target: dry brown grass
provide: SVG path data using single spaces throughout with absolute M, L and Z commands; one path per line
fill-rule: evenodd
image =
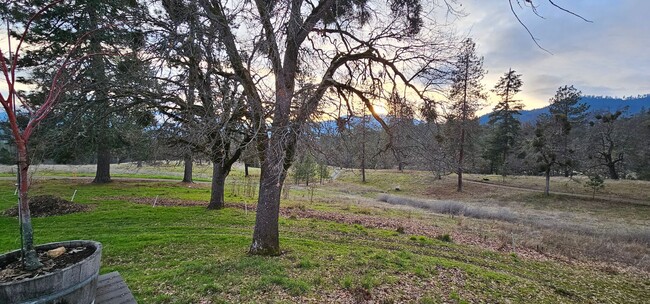
M 462 193 L 456 192 L 456 176 L 446 176 L 439 180 L 426 172 L 369 171 L 367 184 L 361 184 L 353 173 L 343 174 L 341 183 L 334 186 L 332 190 L 342 191 L 350 197 L 357 195 L 383 197 L 385 202 L 391 198 L 393 204 L 410 206 L 424 213 L 449 214 L 456 217 L 457 225 L 444 225 L 451 232 L 473 233 L 501 242 L 503 248 L 521 247 L 572 261 L 602 262 L 617 265 L 618 269 L 629 267 L 650 271 L 650 204 L 629 203 L 626 199 L 639 200 L 650 193 L 650 183 L 638 181 L 606 181 L 609 190 L 605 195 L 613 197 L 591 199 L 588 195 L 577 196 L 557 194 L 546 196 L 539 192 L 500 187 L 500 181 L 493 180 L 497 185 L 467 182 Z M 536 177 L 507 177 L 506 186 L 538 188 L 537 182 L 543 185 L 543 180 Z M 570 181 L 568 186 L 561 185 L 568 182 L 562 178 L 556 178 L 552 185 L 574 194 L 584 194 L 585 188 L 577 181 Z M 462 212 L 445 211 L 443 202 L 454 203 L 455 210 L 472 210 L 468 215 L 458 217 Z M 506 210 L 509 216 L 505 220 L 493 215 L 495 210 Z M 439 221 L 439 215 L 434 215 L 427 220 L 434 222 Z M 392 186 L 400 184 L 400 191 L 396 191 Z M 479 179 L 479 176 L 471 176 L 467 179 Z M 617 194 L 630 192 L 623 196 Z
M 617 180 L 605 179 L 605 188 L 597 192 L 596 197 L 604 197 L 645 201 L 646 203 L 650 204 L 650 181 L 630 180 Z M 545 186 L 545 181 L 543 176 L 508 176 L 504 178 L 498 175 L 486 175 L 468 174 L 465 179 L 473 181 L 485 182 L 498 185 L 502 185 L 526 188 L 542 191 Z M 550 191 L 586 195 L 592 195 L 592 190 L 584 185 L 588 178 L 585 176 L 576 176 L 571 178 L 555 176 L 550 179 Z

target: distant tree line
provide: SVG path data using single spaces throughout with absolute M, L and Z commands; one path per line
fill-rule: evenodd
M 460 166 L 464 172 L 483 174 L 560 176 L 585 175 L 591 176 L 598 175 L 613 179 L 650 179 L 650 117 L 650 110 L 632 115 L 625 115 L 625 107 L 615 112 L 591 112 L 586 104 L 580 102 L 580 92 L 572 86 L 561 86 L 554 97 L 550 98 L 549 112 L 541 116 L 533 123 L 520 123 L 517 116 L 522 104 L 515 97 L 521 86 L 521 76 L 511 70 L 505 74 L 495 88 L 502 100 L 493 108 L 488 125 L 480 125 L 476 116 L 464 123 L 464 128 L 471 131 L 471 140 L 462 140 L 457 113 L 453 115 L 456 105 L 450 100 L 450 116 L 434 124 L 425 118 L 402 121 L 399 129 L 400 145 L 405 147 L 399 160 L 388 150 L 383 150 L 387 142 L 387 136 L 381 128 L 365 126 L 362 122 L 371 118 L 357 117 L 348 121 L 342 128 L 330 129 L 331 121 L 321 123 L 321 129 L 314 128 L 310 136 L 318 138 L 313 149 L 333 166 L 345 168 L 362 168 L 362 158 L 368 169 L 401 169 L 428 170 L 437 176 L 457 173 Z M 397 123 L 390 112 L 385 119 L 391 127 Z M 464 155 L 462 164 L 458 159 L 461 151 Z

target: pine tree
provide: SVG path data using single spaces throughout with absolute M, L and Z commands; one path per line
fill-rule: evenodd
M 113 149 L 133 143 L 124 142 L 123 130 L 133 131 L 133 127 L 142 129 L 141 122 L 151 123 L 153 116 L 144 107 L 136 108 L 131 106 L 144 103 L 140 88 L 147 88 L 148 67 L 137 55 L 137 49 L 143 45 L 145 40 L 138 22 L 143 19 L 138 15 L 145 10 L 137 2 L 128 0 L 103 1 L 97 0 L 81 0 L 72 2 L 62 2 L 44 14 L 33 23 L 32 31 L 25 41 L 32 47 L 20 61 L 20 66 L 31 70 L 24 81 L 41 87 L 30 94 L 30 99 L 39 100 L 47 89 L 43 84 L 49 83 L 51 76 L 50 62 L 56 62 L 62 57 L 67 46 L 76 41 L 86 33 L 93 33 L 87 36 L 79 51 L 86 54 L 101 54 L 106 56 L 95 56 L 81 68 L 81 76 L 75 80 L 76 89 L 61 97 L 59 109 L 52 114 L 44 130 L 56 130 L 51 139 L 53 151 L 70 149 L 69 157 L 83 157 L 87 151 L 96 155 L 97 167 L 95 182 L 102 183 L 110 181 L 110 165 Z M 3 13 L 9 14 L 16 21 L 23 22 L 31 15 L 34 8 L 43 6 L 44 0 L 21 0 L 13 2 Z
M 465 147 L 469 130 L 468 123 L 476 118 L 475 114 L 481 105 L 480 101 L 486 99 L 481 82 L 486 72 L 483 68 L 483 58 L 476 55 L 476 46 L 472 39 L 468 37 L 463 43 L 451 74 L 452 85 L 449 97 L 453 102 L 449 119 L 453 123 L 457 124 L 457 128 L 459 133 L 458 149 L 457 175 L 458 175 L 457 191 L 461 193 L 463 184 L 462 183 L 463 165 L 465 154 Z
M 572 86 L 559 87 L 554 97 L 550 99 L 549 111 L 553 117 L 554 123 L 558 125 L 563 131 L 557 134 L 559 144 L 558 157 L 558 163 L 563 168 L 565 177 L 569 177 L 574 161 L 571 156 L 575 150 L 570 147 L 571 137 L 571 131 L 574 127 L 584 123 L 587 115 L 588 105 L 584 103 L 580 103 L 581 97 L 581 92 Z
M 505 176 L 507 167 L 507 159 L 512 150 L 515 145 L 516 138 L 520 129 L 520 122 L 517 117 L 520 113 L 523 107 L 520 101 L 515 99 L 515 95 L 521 91 L 521 87 L 523 83 L 521 79 L 521 74 L 516 74 L 515 70 L 510 69 L 499 80 L 492 91 L 501 99 L 493 109 L 493 111 L 489 116 L 489 125 L 494 127 L 493 133 L 488 146 L 487 155 L 491 162 L 493 169 L 500 168 L 501 174 Z

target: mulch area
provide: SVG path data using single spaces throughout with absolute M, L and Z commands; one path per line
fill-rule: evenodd
M 44 217 L 82 212 L 91 210 L 93 206 L 87 205 L 77 204 L 55 196 L 49 195 L 43 195 L 41 196 L 34 196 L 29 199 L 30 213 L 32 217 Z M 4 215 L 14 217 L 18 216 L 18 206 L 5 210 Z

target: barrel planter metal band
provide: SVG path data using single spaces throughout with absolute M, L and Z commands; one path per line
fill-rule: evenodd
M 92 241 L 67 241 L 41 245 L 36 247 L 37 251 L 54 249 L 62 246 L 67 248 L 82 247 L 94 248 L 94 252 L 88 257 L 78 263 L 63 269 L 41 276 L 16 282 L 0 283 L 0 303 L 59 304 L 90 304 L 94 302 L 101 257 L 102 247 L 100 243 Z M 20 249 L 0 256 L 0 262 L 17 259 L 20 255 Z

